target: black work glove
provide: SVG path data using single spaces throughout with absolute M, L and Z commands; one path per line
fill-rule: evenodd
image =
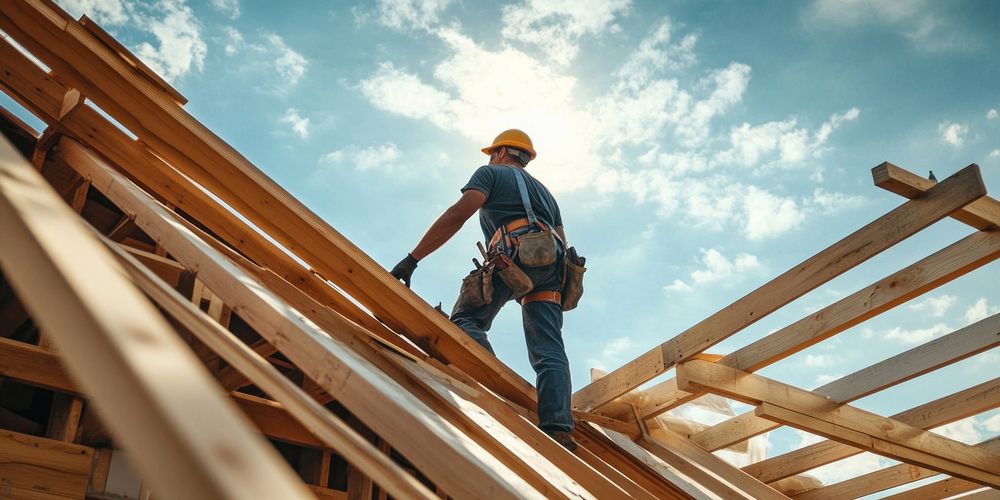
M 410 288 L 411 278 L 413 273 L 417 266 L 418 260 L 408 253 L 407 256 L 397 264 L 391 271 L 391 275 L 397 279 L 402 280 L 407 287 Z

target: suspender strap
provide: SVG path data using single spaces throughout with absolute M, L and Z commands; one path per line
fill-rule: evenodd
M 561 293 L 557 291 L 538 291 L 527 294 L 520 299 L 522 306 L 531 302 L 550 302 L 561 305 Z
M 534 213 L 531 205 L 523 172 L 518 168 L 512 166 L 517 178 L 518 187 L 520 194 L 523 206 L 525 210 L 529 224 L 537 224 L 537 219 Z

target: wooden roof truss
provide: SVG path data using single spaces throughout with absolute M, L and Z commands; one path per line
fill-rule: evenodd
M 987 196 L 977 165 L 971 165 L 937 184 L 886 162 L 873 170 L 876 184 L 908 199 L 896 208 L 623 367 L 597 379 L 574 395 L 580 450 L 570 454 L 533 426 L 535 395 L 531 385 L 487 352 L 183 109 L 187 100 L 87 17 L 76 21 L 48 0 L 0 0 L 0 85 L 6 94 L 47 125 L 40 135 L 4 109 L 1 123 L 14 144 L 0 143 L 0 377 L 53 395 L 44 424 L 0 408 L 0 457 L 0 496 L 19 498 L 78 498 L 103 491 L 114 452 L 107 440 L 126 450 L 158 498 L 429 498 L 786 498 L 854 498 L 939 474 L 950 476 L 913 491 L 931 496 L 1000 486 L 1000 457 L 994 440 L 971 446 L 941 436 L 929 430 L 1000 406 L 1000 378 L 885 418 L 852 406 L 850 402 L 992 348 L 1000 341 L 1000 318 L 997 314 L 809 392 L 753 373 L 995 260 L 1000 254 L 1000 204 Z M 949 215 L 975 228 L 973 234 L 788 326 L 723 357 L 705 351 L 773 311 Z M 738 469 L 712 454 L 785 424 L 830 439 Z M 898 459 L 902 465 L 810 491 L 790 491 L 781 481 L 864 451 Z M 659 415 L 711 393 L 751 404 L 755 410 L 686 435 L 661 423 Z M 636 388 L 673 368 L 676 376 L 641 391 Z

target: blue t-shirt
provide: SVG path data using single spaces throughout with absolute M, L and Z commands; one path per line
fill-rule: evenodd
M 515 166 L 491 164 L 478 168 L 462 190 L 463 194 L 467 189 L 474 189 L 485 194 L 487 198 L 485 204 L 479 209 L 480 222 L 485 238 L 488 242 L 499 226 L 527 216 L 521 199 L 515 170 Z M 563 225 L 557 202 L 546 187 L 539 181 L 522 169 L 532 209 L 539 220 L 554 227 Z

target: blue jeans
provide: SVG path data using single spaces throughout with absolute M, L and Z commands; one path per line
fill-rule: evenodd
M 522 320 L 530 363 L 536 374 L 536 385 L 538 400 L 539 427 L 545 432 L 572 431 L 571 396 L 572 390 L 568 360 L 561 335 L 563 319 L 561 305 L 550 302 L 536 301 L 522 305 Z M 490 303 L 475 309 L 457 305 L 450 319 L 473 339 L 489 351 L 495 354 L 489 342 L 487 333 L 500 309 L 512 298 L 512 292 L 497 273 L 493 277 L 494 293 Z M 553 265 L 533 268 L 521 267 L 535 284 L 533 291 L 558 291 L 562 288 L 564 251 L 559 247 L 558 258 Z

